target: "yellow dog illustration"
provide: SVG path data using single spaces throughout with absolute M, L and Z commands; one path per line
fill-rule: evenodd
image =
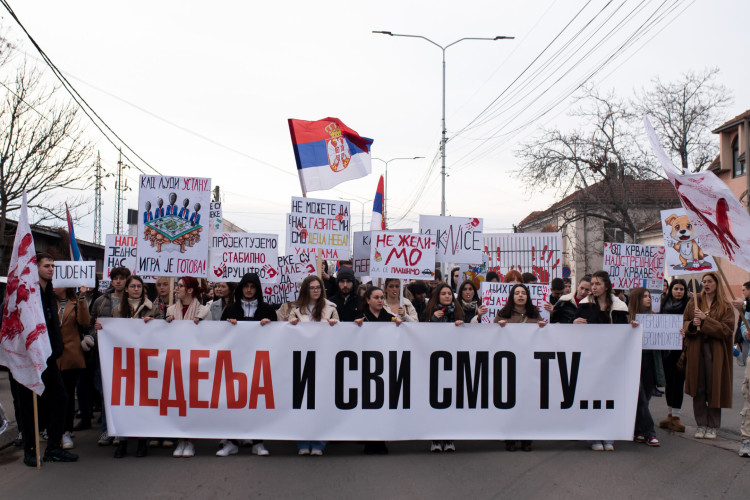
M 670 215 L 665 221 L 671 228 L 670 235 L 673 241 L 672 247 L 678 252 L 680 261 L 683 266 L 675 266 L 675 269 L 690 269 L 708 265 L 708 263 L 700 261 L 708 256 L 701 249 L 698 239 L 694 235 L 694 229 L 692 224 L 687 216 Z

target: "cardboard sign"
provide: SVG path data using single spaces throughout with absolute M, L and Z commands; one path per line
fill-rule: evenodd
M 482 323 L 490 323 L 494 322 L 496 314 L 504 307 L 508 300 L 510 291 L 514 284 L 506 283 L 497 283 L 481 282 L 480 293 L 482 304 L 489 308 L 488 313 L 482 316 Z M 544 303 L 549 300 L 550 288 L 548 284 L 526 284 L 530 295 L 529 299 L 537 308 L 545 321 L 549 321 L 549 312 L 543 308 Z
M 708 272 L 717 270 L 716 264 L 712 256 L 706 254 L 702 247 L 696 232 L 684 208 L 661 210 L 661 219 L 665 249 L 665 257 L 669 276 L 676 276 Z
M 203 232 L 210 201 L 210 179 L 206 178 L 140 175 L 139 200 L 137 258 L 136 274 L 160 276 L 189 276 L 206 278 L 208 269 L 208 231 Z
M 264 300 L 269 303 L 278 304 L 297 300 L 299 293 L 299 289 L 298 282 L 309 276 L 317 273 L 316 262 L 316 257 L 314 253 L 303 253 L 296 255 L 291 255 L 279 256 L 277 262 L 277 269 L 279 273 L 278 283 L 265 285 L 263 289 L 264 295 Z
M 482 261 L 482 239 L 483 219 L 479 218 L 461 217 L 433 216 L 420 215 L 420 233 L 434 235 L 437 243 L 436 254 L 436 262 L 461 263 L 476 263 Z
M 662 289 L 664 274 L 664 260 L 665 250 L 663 246 L 658 246 L 604 242 L 604 251 L 603 270 L 608 272 L 614 289 L 621 289 L 628 290 L 641 287 L 658 290 Z
M 501 282 L 505 274 L 512 269 L 521 273 L 529 272 L 535 275 L 540 283 L 550 283 L 552 279 L 562 275 L 562 236 L 560 232 L 554 233 L 500 233 L 483 235 L 484 249 L 489 259 L 488 271 L 498 272 Z
M 105 238 L 104 273 L 103 278 L 109 281 L 111 270 L 117 267 L 125 267 L 134 272 L 136 268 L 136 262 L 137 236 L 115 235 L 107 234 Z
M 355 277 L 364 277 L 369 276 L 370 261 L 371 253 L 371 231 L 364 231 L 362 232 L 354 232 L 353 243 L 353 266 Z
M 221 202 L 210 202 L 209 221 L 209 232 L 212 237 L 215 234 L 220 234 L 224 232 L 223 218 L 222 211 L 222 206 Z
M 486 280 L 486 275 L 489 262 L 489 258 L 487 254 L 483 252 L 482 255 L 482 264 L 459 264 L 459 285 L 465 281 L 471 281 L 478 289 L 481 283 Z
M 642 348 L 645 350 L 681 350 L 683 338 L 679 331 L 683 326 L 683 315 L 677 314 L 637 314 L 636 319 L 641 325 L 643 329 L 643 337 Z
M 350 202 L 342 201 L 316 199 L 297 197 L 292 197 L 292 204 L 291 213 L 287 216 L 288 248 L 297 249 L 311 248 L 321 251 L 323 259 L 344 260 L 350 259 Z
M 96 261 L 55 261 L 55 273 L 52 281 L 55 288 L 64 288 L 85 286 L 93 289 L 96 285 Z
M 388 278 L 434 280 L 436 242 L 434 235 L 404 233 L 391 231 L 373 231 L 371 241 L 370 276 L 374 278 Z
M 224 233 L 211 236 L 210 253 L 210 275 L 212 280 L 234 282 L 239 282 L 245 273 L 257 273 L 262 283 L 275 283 L 278 279 L 278 272 L 276 268 L 278 256 L 278 235 L 270 234 L 230 233 Z

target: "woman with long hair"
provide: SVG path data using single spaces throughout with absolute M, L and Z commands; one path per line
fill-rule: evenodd
M 649 409 L 649 401 L 651 397 L 653 388 L 656 384 L 656 370 L 654 356 L 654 351 L 645 349 L 642 352 L 639 390 L 634 433 L 634 441 L 653 447 L 661 446 L 656 436 L 653 419 Z M 644 288 L 636 288 L 631 291 L 629 302 L 629 319 L 631 323 L 636 322 L 637 314 L 648 314 L 652 313 L 650 292 Z
M 520 284 L 524 283 L 522 274 L 518 271 L 514 270 L 509 270 L 503 277 L 502 283 Z
M 289 323 L 296 326 L 301 322 L 327 322 L 332 326 L 338 322 L 338 316 L 335 305 L 326 299 L 325 285 L 322 279 L 316 275 L 310 275 L 304 279 L 300 288 L 298 299 L 294 304 L 289 314 Z M 322 455 L 326 445 L 326 441 L 297 441 L 298 455 L 307 455 L 318 456 Z
M 457 297 L 458 301 L 464 312 L 464 322 L 477 323 L 481 321 L 481 317 L 488 312 L 488 308 L 482 304 L 481 299 L 474 284 L 471 280 L 465 280 L 460 286 L 458 290 Z
M 210 312 L 210 318 L 215 321 L 221 320 L 222 314 L 225 310 L 234 300 L 236 284 L 228 282 L 215 282 L 213 288 L 213 292 L 214 298 L 208 305 Z
M 686 357 L 685 392 L 693 397 L 693 407 L 696 423 L 698 427 L 694 437 L 698 439 L 714 439 L 721 422 L 721 408 L 732 408 L 732 345 L 734 334 L 734 313 L 716 274 L 711 272 L 703 275 L 702 282 L 703 289 L 697 297 L 697 308 L 694 300 L 689 301 L 683 316 L 684 324 L 683 328 Z
M 384 283 L 385 293 L 384 309 L 388 313 L 399 318 L 401 321 L 410 322 L 418 322 L 418 317 L 417 312 L 411 301 L 405 297 L 400 297 L 401 285 L 401 280 L 394 278 L 387 278 Z
M 685 376 L 683 372 L 676 367 L 683 351 L 675 349 L 662 351 L 662 358 L 666 380 L 665 393 L 668 410 L 668 414 L 666 418 L 659 422 L 659 427 L 668 429 L 675 432 L 685 432 L 685 426 L 680 420 L 680 413 L 683 400 Z M 687 283 L 682 279 L 674 279 L 669 285 L 666 295 L 660 306 L 660 314 L 676 314 L 683 315 L 690 299 L 687 292 Z
M 594 273 L 591 278 L 591 293 L 579 302 L 573 324 L 627 324 L 629 320 L 629 313 L 627 305 L 614 295 L 611 281 L 607 272 L 602 270 Z M 614 451 L 614 442 L 609 440 L 596 440 L 588 442 L 593 451 Z

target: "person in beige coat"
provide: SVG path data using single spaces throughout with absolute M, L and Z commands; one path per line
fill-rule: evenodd
M 399 320 L 407 322 L 419 322 L 417 312 L 411 301 L 405 297 L 401 298 L 399 294 L 401 290 L 401 283 L 399 279 L 391 278 L 387 278 L 384 285 L 385 289 L 385 295 L 384 310 L 388 313 L 398 318 Z

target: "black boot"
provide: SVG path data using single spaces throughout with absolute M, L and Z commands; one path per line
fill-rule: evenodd
M 121 440 L 119 444 L 117 446 L 114 453 L 114 458 L 122 458 L 126 456 L 127 454 L 127 441 L 125 440 Z
M 146 439 L 138 439 L 137 449 L 136 453 L 136 457 L 143 457 L 147 456 L 148 450 L 148 440 Z
M 87 430 L 92 428 L 91 419 L 90 417 L 82 417 L 79 421 L 74 427 L 73 430 L 76 431 L 80 431 Z

